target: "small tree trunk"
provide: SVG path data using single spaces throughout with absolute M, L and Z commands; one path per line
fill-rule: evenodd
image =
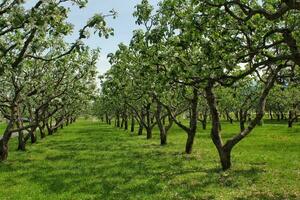
M 135 126 L 135 122 L 134 115 L 132 115 L 131 122 L 131 131 L 133 134 Z
M 272 110 L 269 110 L 270 121 L 271 120 L 273 120 L 273 117 Z
M 283 120 L 285 119 L 284 113 L 282 112 L 280 112 L 280 119 Z
M 121 128 L 123 128 L 124 124 L 124 118 L 122 118 L 121 123 L 120 129 Z
M 22 130 L 20 131 L 18 131 L 18 146 L 17 150 L 24 151 L 25 151 L 25 145 L 24 134 Z M 19 113 L 19 109 L 18 112 L 18 118 L 16 122 L 18 130 L 19 129 L 23 127 L 23 123 L 22 123 L 21 119 L 20 115 L 21 116 Z
M 109 124 L 109 118 L 107 113 L 105 113 L 105 119 L 107 124 Z
M 201 121 L 203 130 L 206 130 L 207 126 L 207 120 L 208 116 L 207 112 L 208 112 L 206 109 L 203 115 L 203 120 Z
M 48 123 L 46 123 L 47 131 L 48 131 L 48 135 L 53 135 L 53 130 L 51 129 L 51 125 Z
M 125 115 L 124 124 L 124 130 L 128 130 L 128 117 L 129 116 Z
M 237 110 L 235 113 L 236 120 L 239 121 L 239 114 Z
M 144 127 L 145 119 L 145 115 L 143 111 L 141 113 L 141 120 L 139 124 L 139 126 L 138 135 L 142 135 Z
M 143 131 L 143 124 L 140 124 L 139 126 L 138 135 L 142 135 Z
M 289 111 L 288 125 L 289 128 L 292 128 L 294 120 L 292 111 Z
M 207 126 L 207 121 L 208 120 L 204 119 L 201 121 L 203 130 L 206 130 Z
M 4 161 L 7 160 L 8 154 L 8 140 L 7 142 L 2 139 L 0 141 L 0 161 Z
M 157 123 L 160 133 L 161 146 L 162 145 L 166 145 L 167 143 L 167 134 L 163 123 L 163 119 L 161 119 L 162 106 L 160 102 L 157 99 L 157 107 L 155 115 L 156 113 L 156 119 Z
M 147 139 L 151 139 L 152 137 L 152 132 L 151 123 L 150 110 L 151 104 L 148 104 L 146 107 L 146 117 L 147 127 L 145 127 L 147 132 Z
M 13 120 L 10 120 L 4 132 L 2 139 L 0 141 L 0 161 L 4 161 L 7 160 L 8 154 L 8 143 L 11 137 L 12 133 L 10 131 L 14 124 Z M 14 112 L 15 111 L 11 112 L 14 113 Z
M 277 115 L 277 121 L 280 121 L 280 116 L 277 112 L 276 117 Z
M 194 141 L 194 138 L 196 134 L 197 129 L 198 111 L 198 102 L 199 98 L 198 95 L 198 91 L 195 87 L 193 90 L 193 98 L 191 103 L 190 116 L 190 127 L 187 133 L 188 133 L 188 136 L 186 144 L 186 149 L 185 149 L 187 154 L 191 154 Z
M 40 136 L 41 134 L 41 139 L 45 138 L 46 136 L 46 135 L 44 131 L 44 125 L 40 126 L 39 125 Z
M 31 140 L 32 145 L 33 144 L 36 143 L 37 139 L 35 132 L 35 128 L 36 130 L 35 126 L 34 128 L 31 128 L 30 132 L 29 132 Z
M 117 115 L 116 119 L 117 127 L 120 127 L 120 117 L 118 112 Z
M 25 144 L 23 131 L 19 131 L 18 136 L 18 146 L 17 150 L 24 151 L 25 151 Z
M 187 154 L 191 154 L 192 153 L 192 149 L 194 141 L 194 136 L 196 135 L 192 135 L 194 134 L 190 132 L 189 134 L 188 132 L 188 138 L 187 138 L 185 151 Z
M 151 127 L 146 127 L 147 135 L 147 139 L 151 139 L 152 137 L 152 131 Z

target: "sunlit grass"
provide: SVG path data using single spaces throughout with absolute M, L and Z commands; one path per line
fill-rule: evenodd
M 227 172 L 221 172 L 216 151 L 209 137 L 209 130 L 203 131 L 199 128 L 194 146 L 193 154 L 188 156 L 183 153 L 186 136 L 179 128 L 175 127 L 170 131 L 168 145 L 164 147 L 159 146 L 159 137 L 156 129 L 153 140 L 147 141 L 144 136 L 132 136 L 128 132 L 95 122 L 81 121 L 59 131 L 57 135 L 50 136 L 34 145 L 29 145 L 26 152 L 16 152 L 16 140 L 10 142 L 10 152 L 8 161 L 0 165 L 0 199 L 56 199 L 152 199 L 257 199 L 300 199 L 300 125 L 295 125 L 294 129 L 288 129 L 286 124 L 273 125 L 269 124 L 259 127 L 247 138 L 236 147 L 233 152 L 233 168 Z M 224 123 L 223 128 L 225 136 L 230 136 L 238 131 L 238 125 L 231 126 Z

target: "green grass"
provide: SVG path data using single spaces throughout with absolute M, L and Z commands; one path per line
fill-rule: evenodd
M 174 127 L 169 135 L 169 144 L 164 147 L 159 146 L 159 139 L 157 129 L 152 140 L 147 141 L 144 136 L 131 136 L 128 132 L 95 122 L 79 121 L 55 135 L 39 141 L 34 145 L 29 145 L 26 152 L 17 152 L 15 139 L 10 144 L 9 161 L 0 164 L 0 199 L 22 200 L 31 199 L 44 199 L 51 200 L 64 199 L 69 200 L 80 199 L 147 199 L 151 200 L 162 199 L 240 199 L 300 199 L 300 125 L 295 125 L 294 129 L 288 129 L 285 124 L 267 124 L 258 128 L 235 148 L 233 152 L 233 168 L 227 172 L 221 172 L 216 151 L 209 137 L 209 131 L 203 131 L 199 129 L 194 146 L 193 154 L 188 156 L 183 153 L 186 136 L 179 128 Z M 239 127 L 226 124 L 222 126 L 227 137 L 236 132 Z

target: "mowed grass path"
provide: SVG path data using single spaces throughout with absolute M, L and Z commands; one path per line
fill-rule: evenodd
M 166 199 L 254 199 L 300 199 L 300 126 L 296 125 L 294 129 L 288 129 L 285 125 L 265 125 L 256 129 L 254 133 L 238 145 L 233 152 L 233 168 L 227 172 L 221 172 L 216 151 L 209 137 L 209 130 L 203 131 L 199 128 L 194 146 L 193 154 L 188 156 L 183 153 L 186 136 L 179 128 L 174 127 L 169 135 L 169 144 L 164 147 L 159 146 L 159 137 L 156 129 L 152 140 L 147 141 L 144 136 L 131 136 L 130 133 L 98 122 L 80 121 L 66 128 L 55 135 L 39 141 L 34 145 L 28 145 L 26 152 L 15 152 L 16 141 L 12 141 L 10 145 L 11 149 L 8 162 L 0 163 L 0 199 L 5 200 L 48 199 L 46 200 L 99 199 L 103 200 L 110 199 L 147 199 L 151 200 Z M 230 136 L 238 130 L 238 126 L 232 127 L 224 124 L 223 130 Z

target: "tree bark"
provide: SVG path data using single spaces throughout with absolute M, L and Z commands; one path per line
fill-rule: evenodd
M 145 115 L 142 109 L 141 114 L 141 118 L 139 124 L 139 126 L 138 135 L 142 135 L 144 127 L 145 119 Z
M 124 130 L 128 130 L 128 117 L 126 113 L 124 115 Z
M 197 129 L 198 111 L 198 101 L 199 99 L 198 94 L 198 90 L 199 89 L 195 88 L 193 90 L 193 97 L 191 101 L 190 118 L 190 127 L 188 131 L 188 137 L 186 143 L 186 147 L 185 151 L 187 154 L 191 154 L 192 152 L 193 144 L 194 142 L 194 138 L 196 134 Z
M 148 104 L 146 107 L 146 120 L 147 126 L 145 127 L 147 132 L 147 139 L 152 139 L 152 132 L 151 123 L 151 119 L 150 112 L 151 104 Z
M 214 92 L 213 93 L 214 82 L 209 82 L 205 89 L 206 97 L 207 102 L 209 106 L 212 119 L 212 123 L 211 136 L 212 140 L 218 151 L 223 171 L 224 170 L 228 170 L 231 166 L 231 152 L 234 147 L 238 143 L 251 133 L 251 132 L 258 124 L 262 119 L 264 115 L 266 102 L 267 97 L 270 91 L 273 87 L 276 79 L 277 73 L 280 71 L 281 67 L 278 67 L 273 73 L 268 76 L 267 81 L 258 101 L 257 110 L 255 119 L 250 122 L 247 128 L 236 135 L 232 138 L 228 140 L 223 144 L 222 138 L 219 130 L 219 126 L 220 122 L 219 113 L 217 107 L 216 98 Z
M 135 127 L 135 121 L 134 114 L 132 114 L 131 123 L 131 129 L 130 129 L 133 134 Z
M 161 114 L 162 110 L 162 106 L 160 102 L 157 99 L 156 103 L 157 103 L 156 115 L 156 119 L 157 123 L 160 133 L 160 142 L 162 146 L 167 144 L 167 134 L 163 123 L 164 119 L 162 119 Z

